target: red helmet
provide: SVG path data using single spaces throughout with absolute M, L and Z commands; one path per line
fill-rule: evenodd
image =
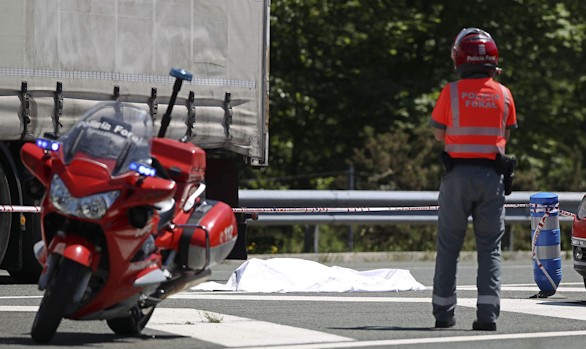
M 481 70 L 493 72 L 498 72 L 498 50 L 495 42 L 491 35 L 485 31 L 477 28 L 464 28 L 458 35 L 455 40 L 452 48 L 451 57 L 454 63 L 455 68 L 460 74 L 464 71 L 469 70 Z

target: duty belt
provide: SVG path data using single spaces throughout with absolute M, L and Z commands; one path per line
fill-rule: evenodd
M 482 166 L 495 168 L 495 160 L 493 160 L 485 158 L 452 158 L 453 164 L 455 166 L 459 165 L 463 165 Z

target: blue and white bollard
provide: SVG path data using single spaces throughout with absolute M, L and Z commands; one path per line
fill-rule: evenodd
M 559 207 L 558 196 L 552 193 L 542 192 L 530 196 L 531 233 L 532 243 L 532 250 L 534 273 L 534 279 L 536 283 L 541 291 L 536 296 L 541 298 L 550 296 L 556 293 L 556 290 L 562 278 L 562 274 L 559 217 Z

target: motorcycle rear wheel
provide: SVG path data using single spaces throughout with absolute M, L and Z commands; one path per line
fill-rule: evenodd
M 68 306 L 72 301 L 73 297 L 78 285 L 88 268 L 67 258 L 62 258 L 58 267 L 50 281 L 46 289 L 38 311 L 37 312 L 31 330 L 31 336 L 34 341 L 40 343 L 47 343 L 52 339 L 62 319 L 66 314 Z
M 142 331 L 151 317 L 155 309 L 154 305 L 147 308 L 140 309 L 138 306 L 132 309 L 130 316 L 126 317 L 110 319 L 107 320 L 107 323 L 110 329 L 115 333 L 122 336 L 136 336 L 140 335 Z

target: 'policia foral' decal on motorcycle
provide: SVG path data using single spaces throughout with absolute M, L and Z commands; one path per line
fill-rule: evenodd
M 131 131 L 126 128 L 122 125 L 114 124 L 105 120 L 100 121 L 96 120 L 92 120 L 90 121 L 80 121 L 79 127 L 84 128 L 90 128 L 98 130 L 117 135 L 122 137 L 127 138 L 137 145 L 144 144 L 146 141 L 141 137 L 137 136 Z

